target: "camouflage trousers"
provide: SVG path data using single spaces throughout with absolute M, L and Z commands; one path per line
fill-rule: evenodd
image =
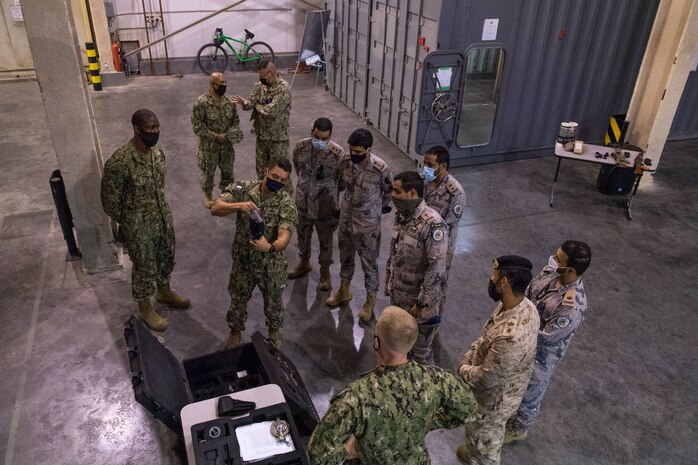
M 350 224 L 347 222 L 339 225 L 338 241 L 340 256 L 340 275 L 341 279 L 350 281 L 353 277 L 355 266 L 355 256 L 358 252 L 364 274 L 365 288 L 367 292 L 377 292 L 379 287 L 379 274 L 377 260 L 379 256 L 380 246 L 380 222 L 375 231 L 352 232 Z
M 516 430 L 521 431 L 526 431 L 532 426 L 540 412 L 540 405 L 544 394 L 549 384 L 554 368 L 555 367 L 545 367 L 536 361 L 530 381 L 517 412 L 509 421 Z
M 465 424 L 465 444 L 467 448 L 470 465 L 499 465 L 501 449 L 503 443 L 507 421 L 514 413 L 518 404 L 519 396 L 503 399 L 494 410 L 482 407 L 493 399 L 485 400 L 478 398 L 480 406 L 475 421 Z
M 160 285 L 168 283 L 175 264 L 175 239 L 174 234 L 165 234 L 147 238 L 141 238 L 130 240 L 126 243 L 129 257 L 132 263 L 132 292 L 134 299 L 138 301 L 150 298 L 155 291 L 154 282 Z
M 255 287 L 259 287 L 263 297 L 264 305 L 265 323 L 268 328 L 283 328 L 283 317 L 284 309 L 282 299 L 283 290 L 286 286 L 287 276 L 287 264 L 285 256 L 281 253 L 265 254 L 259 252 L 247 251 L 240 253 L 233 251 L 233 264 L 229 280 L 228 289 L 231 299 L 229 310 L 226 316 L 227 323 L 232 330 L 244 331 L 247 318 L 247 306 Z
M 309 261 L 311 253 L 311 242 L 313 231 L 316 229 L 320 248 L 318 261 L 321 266 L 330 266 L 333 262 L 332 258 L 333 252 L 333 242 L 334 232 L 337 230 L 339 222 L 338 218 L 332 218 L 324 220 L 308 218 L 303 212 L 298 211 L 298 224 L 297 228 L 299 256 L 303 261 Z
M 289 140 L 260 140 L 259 137 L 256 141 L 256 170 L 258 179 L 264 178 L 264 170 L 271 159 L 279 157 L 289 159 Z
M 197 156 L 197 162 L 198 166 L 201 171 L 200 182 L 200 187 L 205 194 L 211 194 L 213 190 L 216 167 L 219 167 L 221 173 L 219 187 L 222 190 L 234 181 L 233 166 L 234 168 L 235 153 L 232 146 L 219 149 L 199 149 Z
M 439 323 L 430 324 L 418 322 L 418 335 L 417 340 L 408 354 L 408 358 L 424 365 L 434 365 L 433 350 L 432 348 L 434 339 L 438 331 Z M 411 313 L 411 309 L 417 301 L 418 293 L 409 292 L 399 289 L 390 289 L 390 296 L 391 305 L 397 306 Z

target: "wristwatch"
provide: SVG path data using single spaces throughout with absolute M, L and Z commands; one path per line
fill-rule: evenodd
M 271 242 L 270 247 L 267 252 L 268 253 L 272 253 L 276 251 L 276 249 L 273 243 L 272 244 Z

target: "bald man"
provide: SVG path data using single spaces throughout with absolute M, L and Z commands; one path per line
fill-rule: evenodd
M 200 185 L 204 195 L 204 206 L 210 209 L 213 201 L 212 196 L 216 166 L 220 169 L 220 181 L 219 185 L 221 192 L 226 187 L 234 182 L 233 168 L 235 155 L 233 144 L 238 143 L 242 140 L 243 134 L 239 127 L 239 119 L 235 105 L 230 99 L 225 97 L 227 82 L 223 73 L 215 72 L 210 75 L 210 84 L 208 92 L 199 97 L 193 108 L 191 120 L 194 132 L 199 138 L 197 160 L 201 172 Z
M 436 429 L 458 427 L 474 419 L 478 406 L 474 396 L 468 386 L 454 374 L 440 368 L 409 361 L 407 355 L 417 339 L 418 325 L 414 317 L 400 307 L 388 306 L 382 313 L 376 324 L 373 345 L 377 355 L 377 367 L 349 385 L 332 399 L 329 409 L 312 434 L 308 447 L 311 465 L 336 465 L 345 460 L 358 459 L 362 465 L 395 464 L 430 464 L 425 441 L 426 433 Z
M 256 83 L 249 99 L 237 95 L 232 98 L 233 102 L 240 104 L 245 111 L 252 110 L 253 132 L 256 136 L 256 169 L 259 180 L 264 177 L 264 171 L 270 159 L 281 157 L 288 159 L 289 143 L 289 122 L 291 107 L 291 92 L 288 83 L 280 77 L 274 64 L 265 60 L 259 63 L 257 69 L 260 83 Z M 292 186 L 289 182 L 286 186 Z

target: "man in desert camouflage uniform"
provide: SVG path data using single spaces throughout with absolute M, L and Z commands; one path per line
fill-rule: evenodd
M 533 424 L 540 411 L 540 404 L 555 368 L 564 356 L 575 333 L 585 316 L 587 308 L 587 296 L 581 276 L 590 265 L 591 253 L 589 246 L 583 242 L 568 239 L 556 251 L 555 255 L 550 256 L 548 264 L 532 281 L 526 291 L 526 296 L 536 305 L 541 321 L 534 368 L 532 376 L 517 412 L 508 422 L 504 443 L 526 439 L 528 430 Z
M 288 159 L 289 143 L 289 123 L 292 101 L 290 88 L 287 82 L 279 76 L 274 64 L 265 60 L 260 62 L 257 68 L 260 82 L 255 84 L 249 100 L 237 95 L 232 98 L 233 102 L 240 104 L 245 111 L 252 110 L 251 119 L 253 123 L 252 131 L 256 136 L 256 169 L 259 180 L 263 177 L 265 168 L 270 159 L 280 157 Z M 290 181 L 287 188 L 291 192 Z
M 500 302 L 484 327 L 482 335 L 473 343 L 461 362 L 458 372 L 472 389 L 480 406 L 476 421 L 465 426 L 465 444 L 457 448 L 457 457 L 461 463 L 469 465 L 498 465 L 507 421 L 518 407 L 530 379 L 535 357 L 536 341 L 540 320 L 534 304 L 523 295 L 532 277 L 530 261 L 522 257 L 510 255 L 499 257 L 493 261 L 494 269 L 489 282 L 488 293 L 493 300 Z
M 421 365 L 407 359 L 407 353 L 417 338 L 417 321 L 404 310 L 393 306 L 384 309 L 376 324 L 373 346 L 377 353 L 377 367 L 349 385 L 334 397 L 327 412 L 312 434 L 308 448 L 311 465 L 336 465 L 357 458 L 362 465 L 411 464 L 430 464 L 424 436 L 429 432 L 441 428 L 451 429 L 472 420 L 478 407 L 471 391 L 458 377 L 438 367 Z
M 198 145 L 197 162 L 201 172 L 200 185 L 204 195 L 204 205 L 209 209 L 212 204 L 212 194 L 216 167 L 220 168 L 220 181 L 219 186 L 221 191 L 234 181 L 233 167 L 235 156 L 233 144 L 238 143 L 242 140 L 243 134 L 239 127 L 239 119 L 235 104 L 225 97 L 227 82 L 223 73 L 215 72 L 210 75 L 210 84 L 209 91 L 199 97 L 193 108 L 191 120 L 194 132 L 198 137 Z
M 314 123 L 310 137 L 300 140 L 293 151 L 293 163 L 296 171 L 297 181 L 295 192 L 295 201 L 299 216 L 298 229 L 298 244 L 300 261 L 297 266 L 288 272 L 288 279 L 296 279 L 306 275 L 312 270 L 310 263 L 311 243 L 313 228 L 317 231 L 319 246 L 320 281 L 319 289 L 323 291 L 331 289 L 331 281 L 329 267 L 332 263 L 333 237 L 339 222 L 339 194 L 342 182 L 340 167 L 341 160 L 345 153 L 339 145 L 330 140 L 332 129 L 332 122 L 326 118 L 319 118 Z
M 341 267 L 340 272 L 341 284 L 339 290 L 325 301 L 329 306 L 338 306 L 350 301 L 352 297 L 349 290 L 355 267 L 355 254 L 359 255 L 364 273 L 365 288 L 367 296 L 360 315 L 361 321 L 368 322 L 372 319 L 379 282 L 378 266 L 377 261 L 379 255 L 381 231 L 381 214 L 390 210 L 388 204 L 391 200 L 392 174 L 386 163 L 371 152 L 374 137 L 367 129 L 357 129 L 348 138 L 350 154 L 342 159 L 340 167 L 345 188 L 340 210 L 340 221 L 338 237 Z
M 424 156 L 424 161 L 423 173 L 425 185 L 425 192 L 424 199 L 427 205 L 437 211 L 445 222 L 448 232 L 448 247 L 445 278 L 442 282 L 442 293 L 439 313 L 442 317 L 445 306 L 447 283 L 458 234 L 458 224 L 462 216 L 466 202 L 466 196 L 460 183 L 448 173 L 450 162 L 449 152 L 443 146 L 436 146 L 428 149 Z
M 409 357 L 422 364 L 433 364 L 432 344 L 435 333 L 440 323 L 439 304 L 443 287 L 441 282 L 445 279 L 448 233 L 442 219 L 437 212 L 427 206 L 423 199 L 424 191 L 423 179 L 417 172 L 407 171 L 397 175 L 393 180 L 392 198 L 397 211 L 393 228 L 389 259 L 386 266 L 386 295 L 390 296 L 391 303 L 408 311 L 419 323 L 419 332 L 417 340 Z
M 190 300 L 173 292 L 170 287 L 170 277 L 174 267 L 175 249 L 175 238 L 170 208 L 165 198 L 164 188 L 166 167 L 164 154 L 157 143 L 159 136 L 159 121 L 150 110 L 142 109 L 134 113 L 131 120 L 135 135 L 127 144 L 117 149 L 105 164 L 101 187 L 101 200 L 105 213 L 118 223 L 132 263 L 132 295 L 138 303 L 140 317 L 151 330 L 164 331 L 167 327 L 167 320 L 158 314 L 153 307 L 151 297 L 155 291 L 153 281 L 158 285 L 155 294 L 157 301 L 175 308 L 189 308 Z
M 297 212 L 293 201 L 287 191 L 283 189 L 291 174 L 291 164 L 285 157 L 270 160 L 265 170 L 263 179 L 256 181 L 239 181 L 228 186 L 212 206 L 211 213 L 215 216 L 224 216 L 237 212 L 236 232 L 232 247 L 232 255 L 233 263 L 228 286 L 231 302 L 226 317 L 231 333 L 225 348 L 231 348 L 240 345 L 247 317 L 247 305 L 255 287 L 259 287 L 264 301 L 264 310 L 269 337 L 279 349 L 281 342 L 280 329 L 283 325 L 283 311 L 282 293 L 286 283 L 287 260 L 283 252 L 289 244 L 293 230 L 297 223 Z M 254 210 L 264 222 L 264 233 L 259 239 L 253 240 L 251 233 L 251 215 L 255 216 Z

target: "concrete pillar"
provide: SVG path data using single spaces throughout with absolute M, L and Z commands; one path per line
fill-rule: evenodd
M 690 71 L 694 63 L 694 58 L 698 44 L 698 0 L 661 0 L 630 104 L 627 117 L 629 122 L 628 141 L 644 150 L 656 169 L 665 144 Z
M 119 256 L 115 247 L 108 217 L 103 212 L 100 199 L 101 170 L 103 165 L 91 102 L 87 91 L 86 78 L 69 0 L 21 0 L 27 34 L 55 151 L 64 181 L 77 235 L 77 240 L 83 256 L 82 264 L 86 272 L 93 273 L 119 267 Z M 44 174 L 47 180 L 50 173 L 48 169 Z
M 101 72 L 105 73 L 114 70 L 113 59 L 111 48 L 111 43 L 104 3 L 104 0 L 89 0 L 90 11 L 93 25 Z

